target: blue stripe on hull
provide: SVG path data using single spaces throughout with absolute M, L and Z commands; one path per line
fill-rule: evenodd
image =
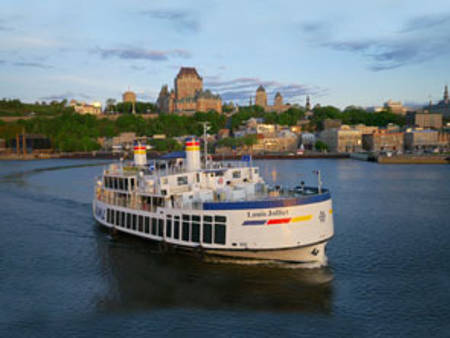
M 254 201 L 225 202 L 209 202 L 203 203 L 203 210 L 231 210 L 254 209 L 262 209 L 273 208 L 288 207 L 292 206 L 310 204 L 325 201 L 331 198 L 331 196 L 329 192 L 319 195 L 307 196 L 303 196 L 295 198 L 288 198 L 276 200 Z
M 242 223 L 242 225 L 246 226 L 249 225 L 264 225 L 266 222 L 266 220 L 247 220 Z

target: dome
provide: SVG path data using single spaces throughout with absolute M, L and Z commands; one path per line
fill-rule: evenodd
M 257 92 L 262 92 L 260 91 L 265 92 L 265 88 L 261 85 L 257 88 Z

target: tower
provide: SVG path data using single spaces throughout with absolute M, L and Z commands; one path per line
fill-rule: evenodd
M 305 104 L 306 111 L 310 111 L 311 109 L 310 99 L 309 94 L 306 98 L 306 106 Z
M 445 85 L 444 94 L 444 102 L 446 103 L 450 102 L 449 101 L 448 86 L 449 85 Z
M 263 86 L 261 85 L 257 88 L 255 100 L 255 105 L 262 106 L 260 107 L 266 108 L 267 104 L 267 97 L 266 92 Z
M 203 89 L 203 81 L 202 77 L 200 77 L 195 68 L 191 67 L 181 67 L 181 68 L 175 79 L 175 96 L 176 100 L 180 100 L 190 98 L 194 98 L 197 92 L 201 92 Z
M 279 107 L 283 105 L 283 98 L 281 94 L 279 93 L 281 92 L 277 92 L 275 96 L 274 105 L 278 107 Z

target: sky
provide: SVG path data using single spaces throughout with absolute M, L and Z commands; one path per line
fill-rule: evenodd
M 305 1 L 301 0 L 218 1 L 214 0 L 179 1 L 114 0 L 1 0 L 0 5 L 0 98 L 18 98 L 26 102 L 72 99 L 104 102 L 108 98 L 121 99 L 121 94 L 129 88 L 143 101 L 155 101 L 163 84 L 173 88 L 173 80 L 181 66 L 195 67 L 204 80 L 204 87 L 220 94 L 223 100 L 247 104 L 260 84 L 266 87 L 270 104 L 278 90 L 286 102 L 304 104 L 306 95 L 310 95 L 312 104 L 333 105 L 342 108 L 351 105 L 364 106 L 378 106 L 391 99 L 411 105 L 423 104 L 431 100 L 435 103 L 442 98 L 444 86 L 450 81 L 450 0 L 440 0 Z

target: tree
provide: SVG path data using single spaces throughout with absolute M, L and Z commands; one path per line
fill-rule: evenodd
M 113 98 L 108 98 L 106 101 L 106 110 L 110 112 L 112 112 L 116 109 L 115 104 L 116 106 L 116 100 Z
M 321 152 L 328 151 L 328 145 L 324 142 L 320 140 L 317 140 L 315 144 L 315 149 Z

